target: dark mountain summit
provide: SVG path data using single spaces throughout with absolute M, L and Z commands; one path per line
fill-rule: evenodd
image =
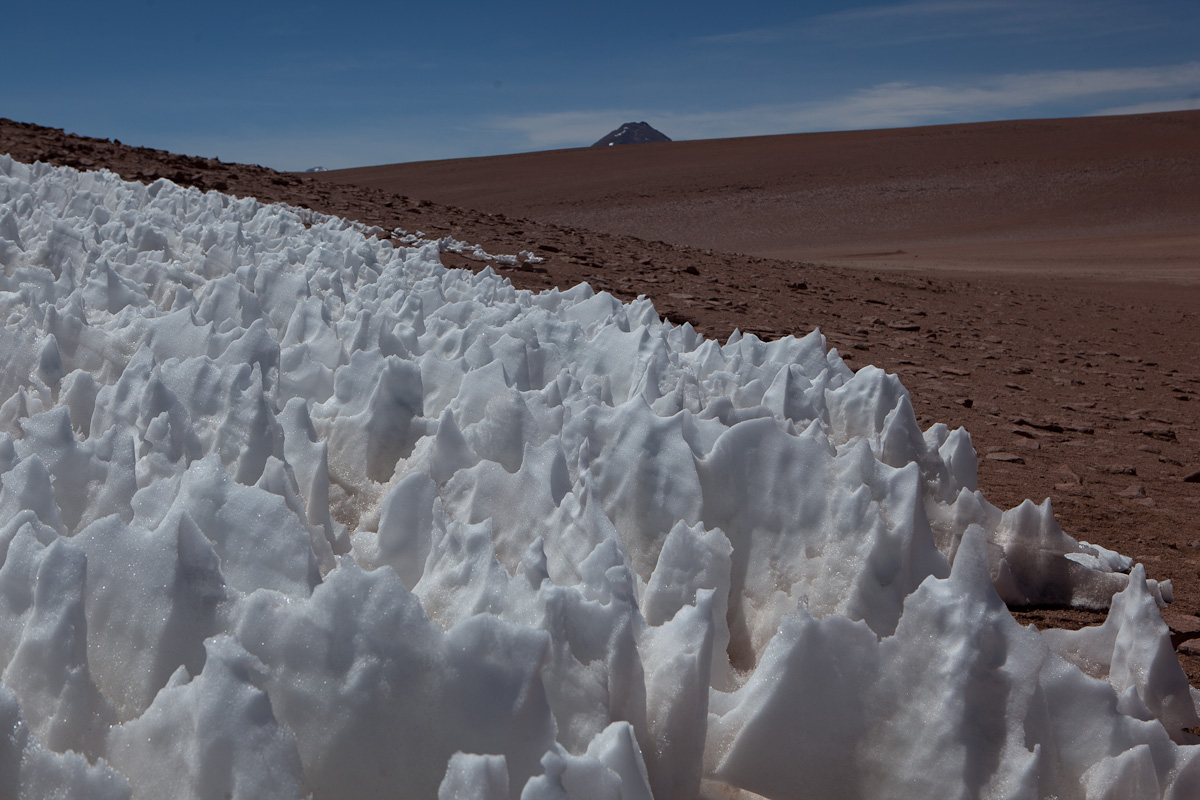
M 594 144 L 593 147 L 599 147 L 617 145 L 656 142 L 668 142 L 672 140 L 643 121 L 626 123 L 608 134 Z

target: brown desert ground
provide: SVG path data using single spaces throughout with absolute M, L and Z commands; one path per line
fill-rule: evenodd
M 383 227 L 479 243 L 489 254 L 536 252 L 545 262 L 494 268 L 523 288 L 567 287 L 582 280 L 624 299 L 648 294 L 663 315 L 723 339 L 736 327 L 769 339 L 819 328 L 853 368 L 873 363 L 902 377 L 923 427 L 938 421 L 970 430 L 980 457 L 980 487 L 1001 508 L 1050 497 L 1060 524 L 1071 534 L 1127 554 L 1145 564 L 1150 578 L 1173 580 L 1176 600 L 1164 613 L 1193 686 L 1200 682 L 1200 600 L 1200 159 L 1200 111 L 1167 114 L 639 145 L 404 165 L 301 175 L 139 148 L 0 119 L 0 151 L 26 162 L 40 160 L 87 169 L 108 168 L 133 181 L 166 177 L 178 183 L 298 205 Z M 1072 627 L 1099 622 L 1103 614 L 1059 609 L 1014 610 L 1023 622 Z M 487 263 L 446 252 L 446 264 L 480 269 Z
M 1041 273 L 1047 270 L 1075 275 L 1167 279 L 1195 282 L 1200 231 L 1200 110 L 1147 115 L 1018 121 L 835 133 L 817 133 L 552 151 L 506 156 L 367 167 L 321 174 L 322 179 L 379 188 L 429 200 L 613 234 L 769 258 L 882 269 Z

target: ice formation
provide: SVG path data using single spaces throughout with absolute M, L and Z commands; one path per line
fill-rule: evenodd
M 1196 705 L 1157 610 L 1167 592 L 1120 555 L 1070 539 L 1055 523 L 1048 504 L 1000 512 L 978 492 L 969 435 L 938 424 L 921 433 L 899 380 L 871 367 L 851 373 L 818 333 L 769 343 L 735 334 L 724 346 L 660 319 L 645 298 L 624 305 L 589 288 L 520 292 L 494 274 L 444 269 L 435 246 L 394 248 L 340 220 L 159 182 L 149 185 L 0 158 L 0 797 L 612 798 L 1104 798 L 1200 796 Z M 1042 633 L 1014 622 L 1003 601 L 1109 605 L 1109 621 L 1093 630 Z

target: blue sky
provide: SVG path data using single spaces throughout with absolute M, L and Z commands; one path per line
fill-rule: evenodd
M 1007 119 L 1200 108 L 1200 3 L 1195 0 L 919 0 L 915 2 L 625 2 L 365 2 L 177 2 L 41 3 L 19 0 L 5 8 L 7 33 L 0 55 L 0 115 L 139 145 L 284 169 L 348 166 L 586 146 L 626 121 L 645 120 L 675 140 Z

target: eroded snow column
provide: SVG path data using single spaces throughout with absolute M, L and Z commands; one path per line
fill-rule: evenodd
M 157 183 L 148 186 L 0 158 L 0 716 L 0 796 L 49 796 L 634 798 L 707 796 L 824 797 L 1188 797 L 1200 790 L 1195 704 L 1156 609 L 1169 592 L 1120 555 L 1070 539 L 1044 504 L 1000 512 L 979 493 L 969 435 L 937 425 L 922 433 L 899 380 L 871 367 L 851 373 L 818 333 L 769 343 L 736 335 L 723 345 L 662 321 L 646 299 L 624 305 L 585 286 L 532 295 L 491 274 L 444 270 L 433 247 L 394 249 L 340 219 Z M 1042 633 L 1016 625 L 1003 603 L 1056 602 L 1104 608 L 1118 591 L 1108 623 L 1091 631 Z

